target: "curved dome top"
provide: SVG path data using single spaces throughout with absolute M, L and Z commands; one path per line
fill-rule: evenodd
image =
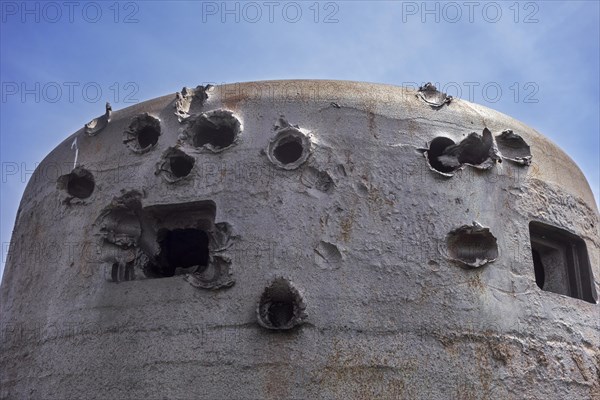
M 207 88 L 203 104 L 204 109 L 224 107 L 235 112 L 243 110 L 246 115 L 255 107 L 271 104 L 275 113 L 277 106 L 293 105 L 308 110 L 335 104 L 340 107 L 348 108 L 399 121 L 394 141 L 390 140 L 388 144 L 410 143 L 416 146 L 425 146 L 427 142 L 450 131 L 471 132 L 486 127 L 493 132 L 500 132 L 509 129 L 521 136 L 530 148 L 533 162 L 528 173 L 533 177 L 559 186 L 564 190 L 584 200 L 591 209 L 597 210 L 593 194 L 585 177 L 575 162 L 551 140 L 520 121 L 490 108 L 461 99 L 453 99 L 438 107 L 424 101 L 417 90 L 390 85 L 348 81 L 326 80 L 274 80 L 226 84 Z M 166 118 L 174 118 L 177 100 L 178 93 L 163 96 L 112 112 L 111 125 L 131 118 L 141 112 L 161 114 Z M 120 141 L 122 132 L 113 126 L 106 126 L 101 135 L 103 140 L 107 140 L 106 136 L 114 135 L 114 140 Z M 87 129 L 83 128 L 67 138 L 58 148 L 70 148 L 74 138 L 84 133 Z M 429 121 L 436 128 L 427 132 L 421 132 L 416 128 L 420 121 Z M 53 151 L 46 159 L 55 158 Z
M 368 83 L 302 80 L 253 82 L 188 89 L 113 112 L 110 107 L 54 149 L 36 169 L 21 200 L 0 293 L 0 326 L 34 326 L 32 334 L 3 335 L 2 393 L 11 398 L 149 398 L 158 395 L 169 398 L 451 398 L 543 398 L 553 393 L 568 393 L 571 398 L 588 398 L 599 390 L 597 337 L 600 330 L 597 299 L 600 273 L 599 215 L 589 186 L 575 163 L 553 143 L 521 122 L 493 110 L 447 96 L 428 84 L 418 90 Z

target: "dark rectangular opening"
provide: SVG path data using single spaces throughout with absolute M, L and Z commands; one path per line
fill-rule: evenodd
M 169 277 L 180 274 L 193 272 L 207 268 L 209 261 L 209 232 L 214 231 L 214 222 L 216 207 L 213 201 L 200 201 L 181 204 L 174 204 L 156 205 L 143 208 L 143 212 L 147 215 L 153 227 L 158 228 L 153 236 L 159 247 L 153 247 L 155 252 L 151 254 L 150 261 L 143 269 L 148 277 Z
M 538 222 L 530 222 L 529 226 L 534 270 L 537 285 L 543 290 L 565 295 L 592 303 L 597 303 L 597 296 L 585 241 L 578 236 L 563 229 Z

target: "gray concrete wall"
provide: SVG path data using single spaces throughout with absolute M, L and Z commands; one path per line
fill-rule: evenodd
M 0 292 L 1 347 L 0 398 L 141 398 L 270 399 L 293 398 L 358 399 L 372 398 L 455 399 L 582 399 L 600 397 L 599 304 L 539 289 L 534 276 L 529 224 L 533 220 L 569 231 L 585 242 L 593 277 L 588 289 L 598 292 L 600 256 L 599 217 L 589 186 L 574 162 L 546 138 L 520 122 L 492 110 L 457 99 L 435 106 L 436 97 L 397 87 L 338 81 L 282 81 L 225 85 L 166 96 L 110 113 L 70 136 L 46 157 L 31 179 L 21 202 Z M 175 268 L 165 249 L 166 235 L 178 229 L 197 229 L 208 241 L 206 266 Z M 486 154 L 483 162 L 444 174 L 431 169 L 428 143 L 438 137 L 448 137 L 457 144 L 442 155 L 456 159 Z M 510 129 L 530 148 L 530 161 L 525 147 L 502 147 L 497 138 Z M 161 129 L 155 146 L 151 129 Z

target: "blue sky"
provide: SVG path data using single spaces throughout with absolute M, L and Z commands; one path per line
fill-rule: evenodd
M 2 2 L 0 19 L 0 71 L 2 87 L 0 110 L 0 155 L 2 163 L 0 214 L 0 240 L 2 244 L 2 271 L 18 205 L 31 172 L 50 150 L 88 121 L 102 113 L 106 100 L 116 109 L 202 83 L 222 83 L 259 80 L 304 78 L 354 80 L 400 85 L 436 82 L 448 88 L 449 93 L 509 114 L 545 134 L 567 152 L 584 171 L 598 202 L 600 181 L 599 171 L 600 135 L 600 30 L 600 1 L 478 2 L 466 7 L 463 2 L 342 1 L 254 2 L 82 2 L 69 6 L 61 2 Z

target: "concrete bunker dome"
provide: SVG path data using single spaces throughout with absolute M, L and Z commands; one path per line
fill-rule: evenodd
M 196 398 L 446 398 L 450 396 L 483 398 L 538 397 L 567 392 L 575 398 L 587 398 L 599 393 L 598 358 L 599 216 L 590 188 L 576 164 L 556 146 L 533 129 L 501 113 L 445 95 L 429 84 L 417 90 L 355 82 L 306 80 L 254 82 L 193 88 L 115 111 L 107 104 L 106 112 L 66 139 L 36 168 L 21 202 L 0 292 L 0 321 L 12 330 L 2 337 L 1 397 Z M 70 165 L 54 178 L 47 172 L 57 165 Z

